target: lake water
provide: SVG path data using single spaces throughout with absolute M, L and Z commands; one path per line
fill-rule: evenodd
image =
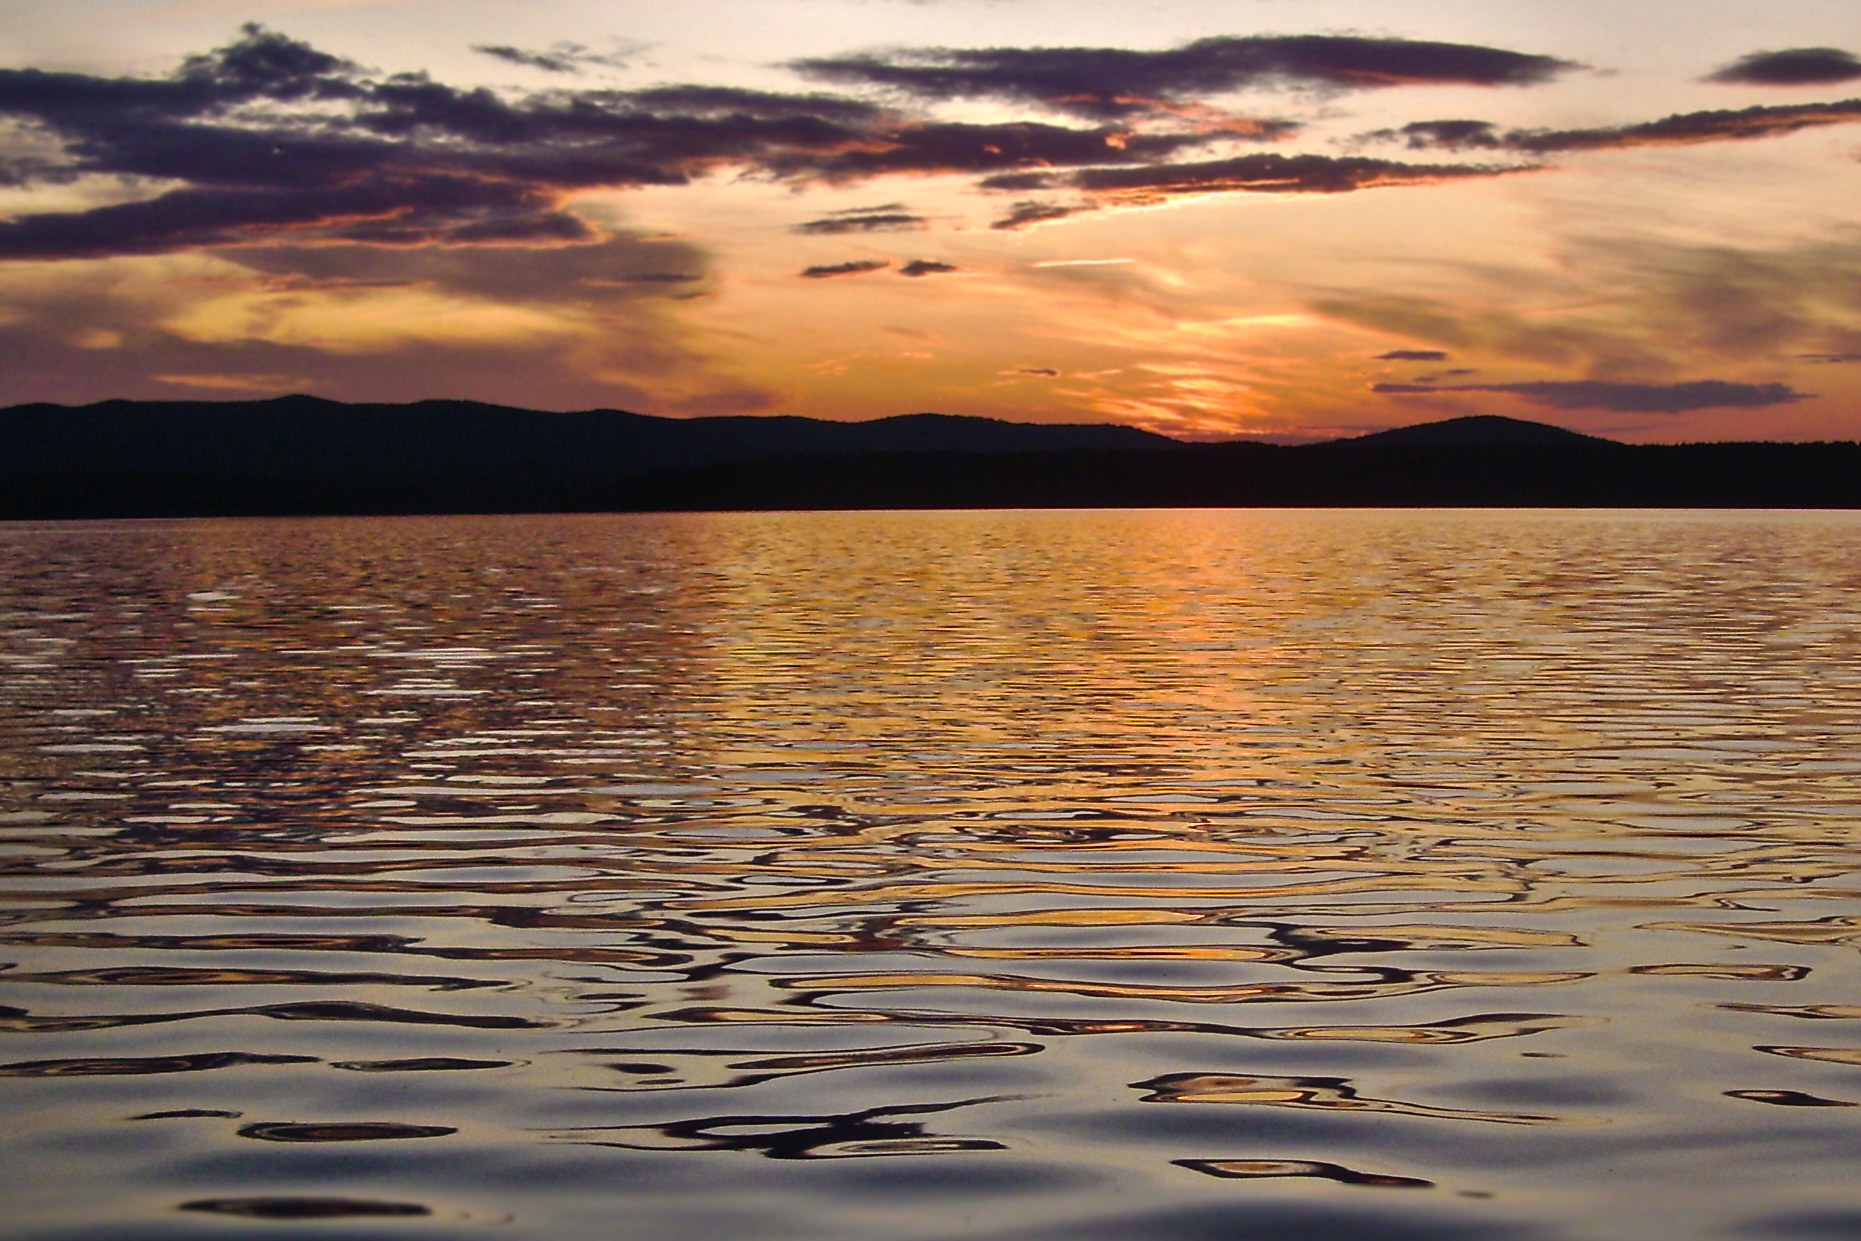
M 1861 514 L 1161 511 L 610 516 L 19 525 L 0 527 L 0 1232 L 38 1238 L 992 1239 L 1114 1241 L 1861 1237 Z

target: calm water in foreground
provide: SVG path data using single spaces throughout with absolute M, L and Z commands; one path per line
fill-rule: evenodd
M 1422 512 L 1086 512 L 571 517 L 0 526 L 0 1232 L 43 1238 L 1023 1239 L 1027 1241 L 1861 1237 L 1861 514 Z

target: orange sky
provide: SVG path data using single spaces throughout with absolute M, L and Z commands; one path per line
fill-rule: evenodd
M 0 0 L 0 403 L 315 393 L 351 401 L 463 397 L 552 409 L 618 407 L 659 414 L 787 413 L 853 420 L 928 409 L 1030 421 L 1117 421 L 1190 438 L 1330 436 L 1468 413 L 1506 413 L 1631 440 L 1861 438 L 1861 13 L 1850 0 L 1757 7 L 1739 0 L 1596 3 L 1249 0 L 1086 6 L 1046 0 L 700 0 L 685 4 L 478 0 L 76 0 Z

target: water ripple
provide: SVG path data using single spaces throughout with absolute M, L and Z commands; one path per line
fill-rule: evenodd
M 1855 1153 L 1861 976 L 1861 519 L 1850 513 L 1262 512 L 848 514 L 22 524 L 0 530 L 0 1160 L 12 1220 L 34 1235 L 185 1236 L 318 1226 L 384 1236 L 498 1224 L 535 1238 L 822 1238 L 1573 1237 L 1833 1235 L 1861 1216 Z

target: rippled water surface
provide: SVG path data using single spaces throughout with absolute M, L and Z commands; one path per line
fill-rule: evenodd
M 626 516 L 0 526 L 0 1231 L 45 1238 L 1157 1239 L 1861 1237 L 1861 514 L 1117 512 Z

